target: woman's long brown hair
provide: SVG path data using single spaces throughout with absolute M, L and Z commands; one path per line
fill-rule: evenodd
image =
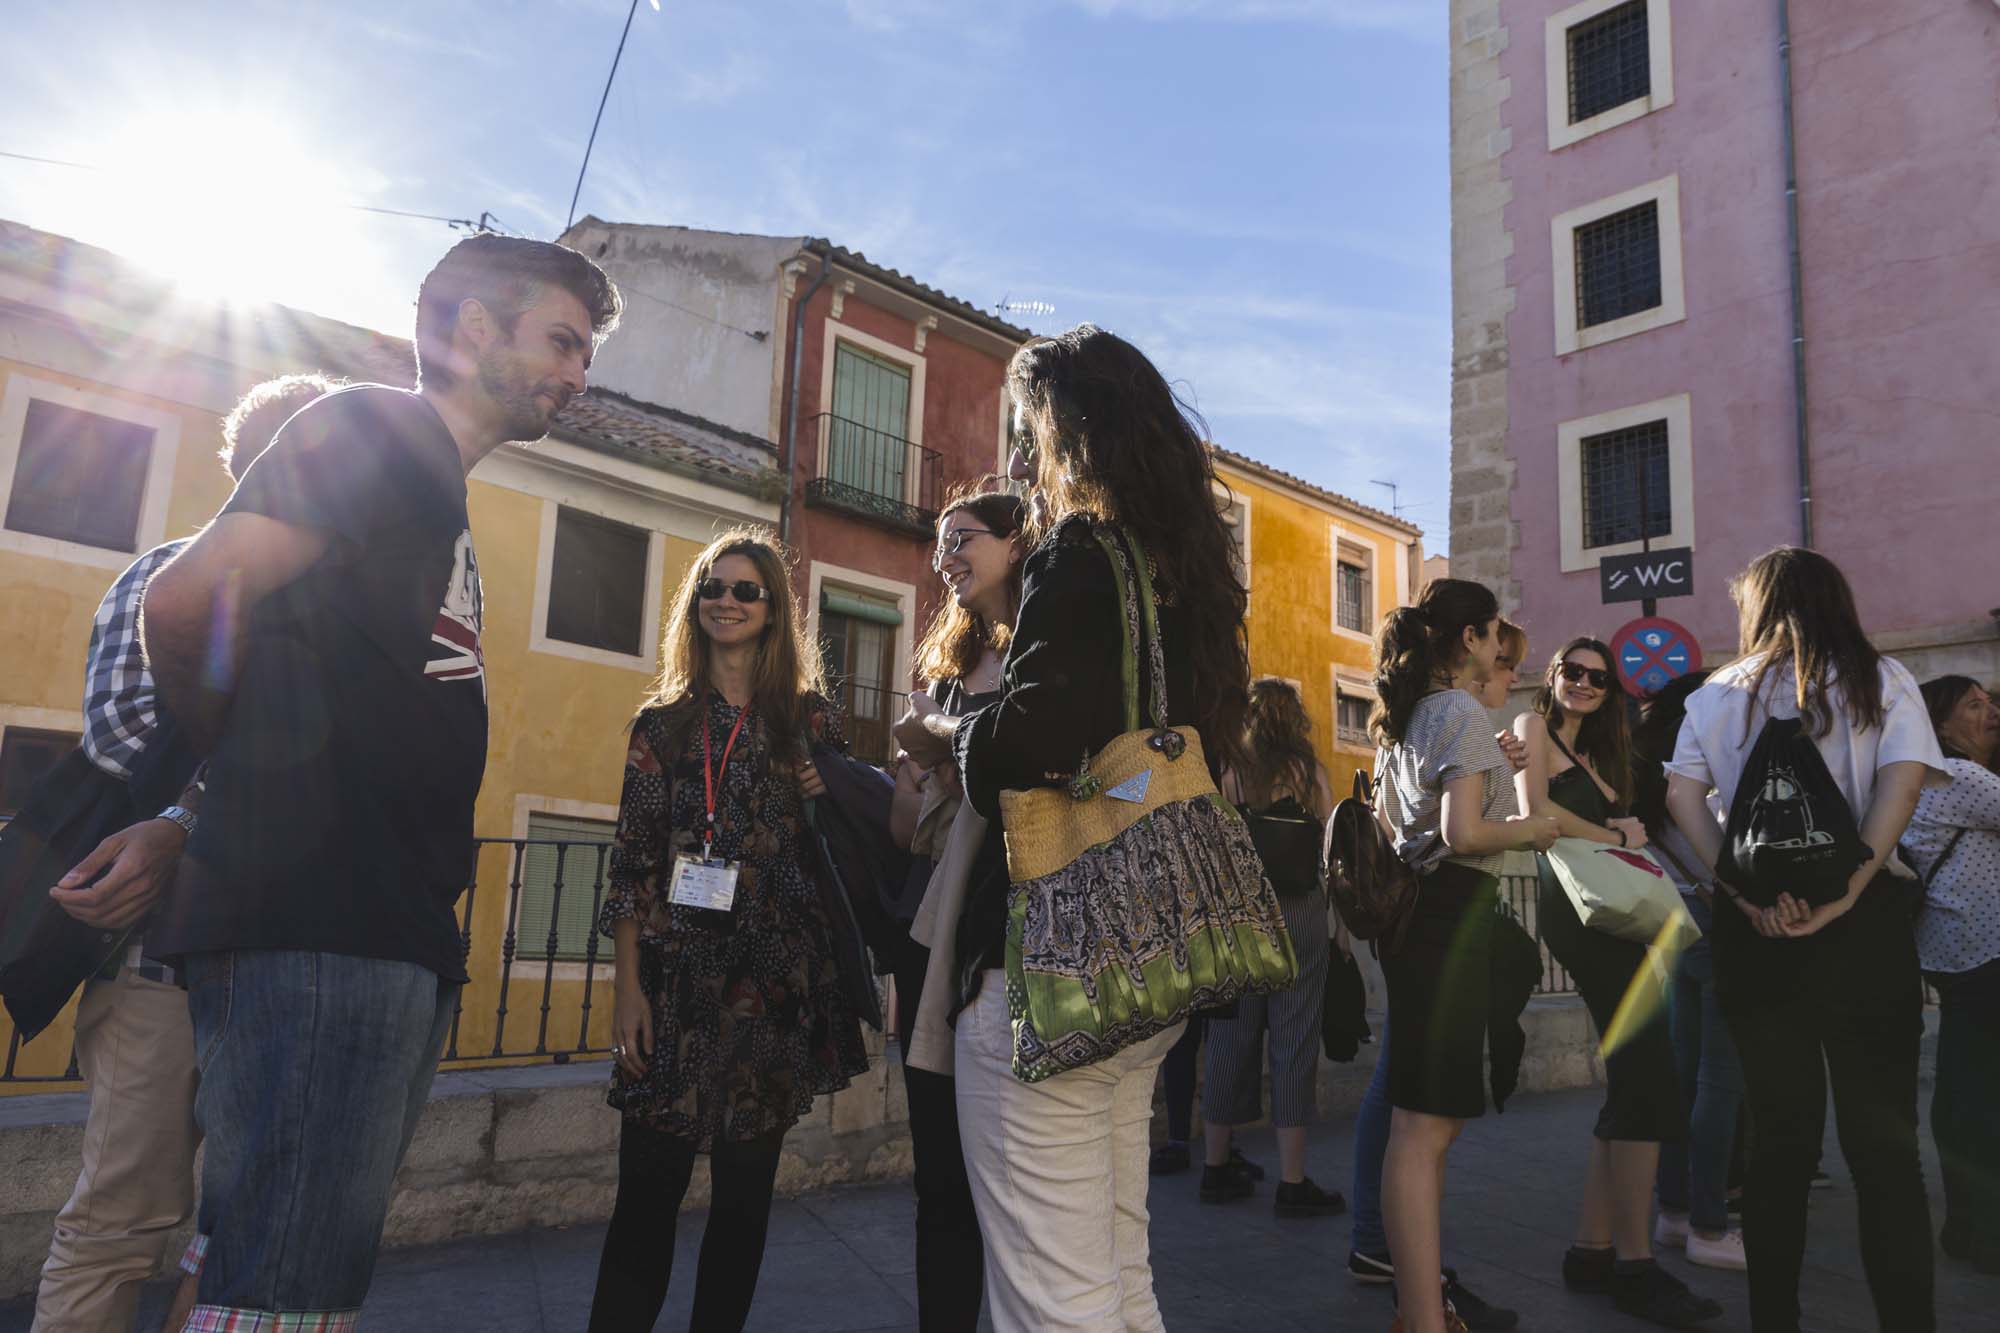
M 1238 769 L 1239 787 L 1245 801 L 1253 807 L 1270 804 L 1274 790 L 1283 787 L 1310 809 L 1317 784 L 1318 761 L 1311 742 L 1311 723 L 1298 689 L 1286 680 L 1266 676 L 1253 682 L 1249 690 L 1242 761 Z
M 1005 655 L 1011 636 L 1009 625 L 988 625 L 979 614 L 960 606 L 948 590 L 943 596 L 917 648 L 917 676 L 928 684 L 964 678 L 975 669 L 985 649 Z M 998 537 L 1009 540 L 1022 532 L 1026 521 L 1026 505 L 1016 494 L 997 489 L 997 478 L 978 481 L 949 501 L 940 514 L 939 531 L 954 513 L 969 512 Z M 1008 602 L 1010 613 L 1018 609 L 1021 593 L 1021 562 L 1016 560 L 1009 571 Z
M 1884 717 L 1880 667 L 1881 657 L 1862 629 L 1849 584 L 1835 562 L 1812 550 L 1780 546 L 1759 557 L 1730 583 L 1730 591 L 1739 608 L 1740 653 L 1745 657 L 1763 655 L 1749 686 L 1754 697 L 1759 695 L 1771 673 L 1790 665 L 1795 675 L 1796 705 L 1814 738 L 1827 735 L 1836 718 L 1829 700 L 1831 687 L 1838 683 L 1849 722 L 1858 730 L 1881 725 Z M 1749 710 L 1749 726 L 1754 730 L 1756 709 Z
M 722 558 L 733 555 L 750 559 L 769 594 L 767 624 L 760 641 L 752 681 L 752 700 L 775 738 L 804 735 L 808 696 L 825 694 L 820 657 L 803 643 L 803 617 L 792 589 L 788 556 L 775 538 L 764 529 L 746 527 L 727 530 L 691 561 L 669 608 L 661 649 L 661 674 L 642 708 L 673 707 L 699 697 L 709 689 L 710 642 L 698 623 L 697 586 Z
M 1598 654 L 1610 679 L 1601 704 L 1594 712 L 1581 716 L 1574 751 L 1577 757 L 1589 759 L 1616 794 L 1620 806 L 1629 809 L 1633 799 L 1633 779 L 1628 698 L 1616 673 L 1616 663 L 1609 646 L 1594 638 L 1580 635 L 1567 643 L 1552 657 L 1532 704 L 1534 711 L 1544 718 L 1552 735 L 1562 726 L 1566 715 L 1559 701 L 1556 683 L 1562 665 L 1572 651 L 1586 650 Z
M 1196 682 L 1189 710 L 1212 760 L 1233 768 L 1241 742 L 1249 679 L 1244 623 L 1248 594 L 1235 572 L 1236 553 L 1225 523 L 1205 427 L 1172 390 L 1156 367 L 1132 344 L 1089 323 L 1055 337 L 1034 339 L 1017 350 L 1008 367 L 1008 386 L 1033 443 L 1039 504 L 1032 506 L 1027 531 L 1035 543 L 1071 515 L 1082 514 L 1122 525 L 1138 540 L 1155 567 L 1160 600 L 1179 609 Z
M 1488 632 L 1498 633 L 1499 604 L 1494 593 L 1481 583 L 1444 577 L 1428 583 L 1414 606 L 1392 609 L 1379 625 L 1375 643 L 1374 685 L 1377 699 L 1369 717 L 1369 734 L 1381 746 L 1401 743 L 1418 702 L 1432 691 L 1450 686 L 1452 676 L 1467 656 L 1462 637 L 1468 627 L 1482 640 Z

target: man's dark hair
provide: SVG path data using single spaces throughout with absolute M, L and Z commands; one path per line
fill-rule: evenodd
M 443 385 L 452 381 L 445 362 L 462 301 L 478 299 L 497 319 L 510 338 L 522 312 L 535 304 L 546 286 L 558 286 L 576 297 L 588 312 L 594 340 L 599 342 L 616 327 L 623 303 L 614 284 L 598 265 L 574 250 L 554 243 L 482 233 L 458 242 L 428 274 L 420 287 L 415 327 L 415 341 L 420 379 Z
M 289 374 L 261 382 L 244 394 L 222 423 L 223 444 L 217 453 L 234 481 L 240 481 L 244 473 L 271 442 L 276 433 L 293 414 L 325 394 L 345 386 L 345 380 L 316 373 Z

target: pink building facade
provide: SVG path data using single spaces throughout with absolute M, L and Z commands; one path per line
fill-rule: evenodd
M 1692 547 L 1696 592 L 1658 607 L 1693 630 L 1711 663 L 1733 654 L 1737 633 L 1726 581 L 1765 548 L 1809 539 L 1849 574 L 1869 633 L 1922 677 L 1951 669 L 2000 680 L 2000 536 L 2000 108 L 2000 5 L 1970 0 L 1920 0 L 1906 7 L 1834 0 L 1790 6 L 1792 133 L 1787 138 L 1778 0 L 1451 0 L 1454 272 L 1453 573 L 1489 582 L 1530 630 L 1537 656 L 1575 633 L 1607 635 L 1640 608 L 1601 602 L 1599 558 L 1653 545 Z M 1796 175 L 1804 436 L 1795 366 L 1794 279 L 1786 190 L 1788 158 Z

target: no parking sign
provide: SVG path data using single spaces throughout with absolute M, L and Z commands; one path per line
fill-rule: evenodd
M 1628 622 L 1615 633 L 1610 641 L 1616 670 L 1626 689 L 1635 695 L 1648 696 L 1657 692 L 1674 679 L 1700 668 L 1701 658 L 1698 642 L 1686 628 L 1664 617 L 1648 616 Z

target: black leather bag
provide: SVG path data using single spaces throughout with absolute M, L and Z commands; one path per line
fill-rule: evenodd
M 1260 812 L 1239 807 L 1273 889 L 1282 900 L 1309 896 L 1323 884 L 1320 854 L 1323 829 L 1317 818 L 1294 798 L 1288 796 Z
M 1327 822 L 1322 853 L 1328 891 L 1341 920 L 1356 939 L 1376 941 L 1378 955 L 1394 953 L 1400 946 L 1418 893 L 1418 877 L 1400 857 L 1376 813 L 1373 786 L 1367 771 L 1356 771 L 1352 797 L 1340 802 Z

